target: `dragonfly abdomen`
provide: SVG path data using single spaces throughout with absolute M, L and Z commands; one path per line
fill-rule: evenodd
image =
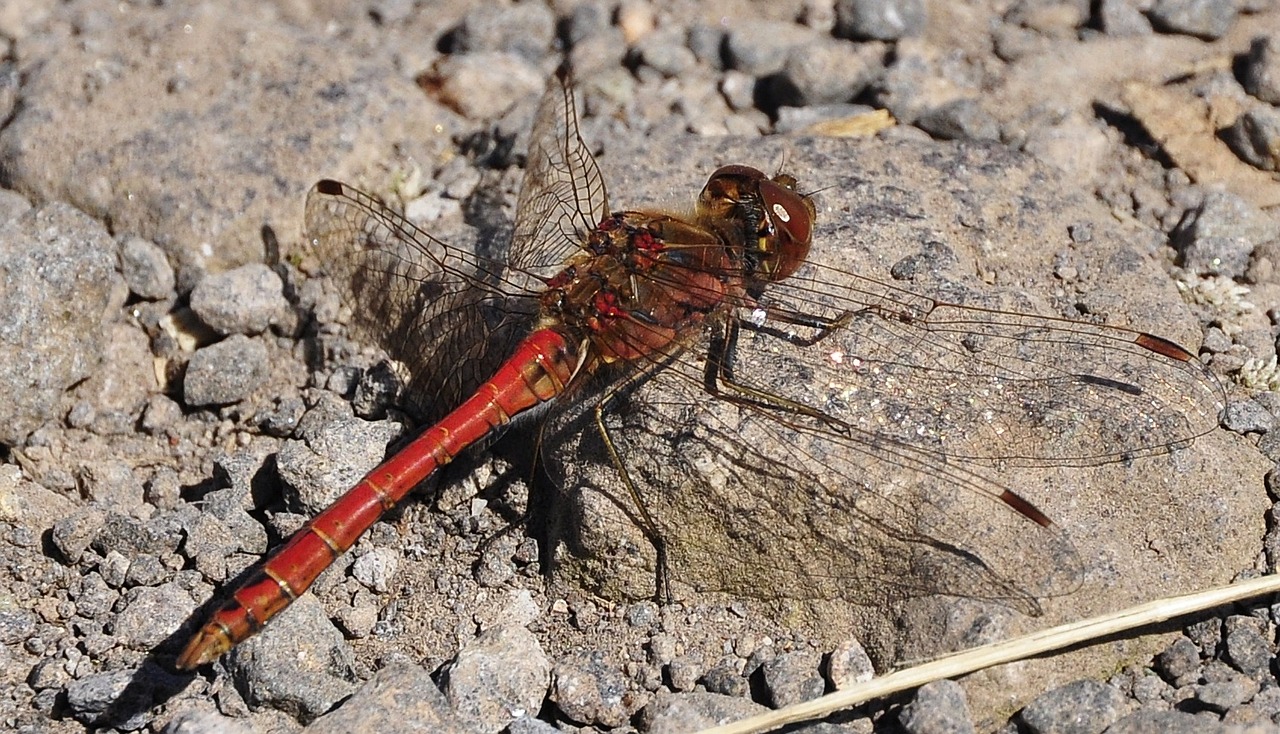
M 349 550 L 367 529 L 418 485 L 457 455 L 504 426 L 515 416 L 560 395 L 577 368 L 577 345 L 558 329 L 546 328 L 534 332 L 517 347 L 511 357 L 472 397 L 374 470 L 300 530 L 250 577 L 193 637 L 177 660 L 177 668 L 189 670 L 212 661 L 255 633 L 306 590 L 337 557 Z

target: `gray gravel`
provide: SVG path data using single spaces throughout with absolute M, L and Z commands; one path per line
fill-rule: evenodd
M 490 246 L 497 212 L 509 216 L 537 93 L 563 55 L 573 60 L 584 99 L 583 137 L 600 153 L 614 207 L 686 196 L 714 164 L 742 161 L 770 170 L 801 161 L 805 185 L 848 189 L 820 193 L 824 222 L 863 273 L 924 290 L 957 269 L 1033 308 L 1138 327 L 1169 322 L 1234 390 L 1219 432 L 1163 463 L 1119 466 L 1120 481 L 1077 468 L 1025 483 L 1082 505 L 1091 487 L 1119 486 L 1128 494 L 1092 504 L 1139 527 L 1142 549 L 1134 567 L 1107 547 L 1091 569 L 1116 598 L 1083 600 L 1115 607 L 1152 575 L 1156 587 L 1272 570 L 1280 554 L 1280 497 L 1263 497 L 1262 468 L 1280 459 L 1275 367 L 1280 254 L 1274 182 L 1280 126 L 1280 12 L 1273 3 L 1184 0 L 948 4 L 921 0 L 808 0 L 776 4 L 610 2 L 485 4 L 394 0 L 326 10 L 243 3 L 194 7 L 78 0 L 39 10 L 26 6 L 0 20 L 0 445 L 0 729 L 29 732 L 130 731 L 687 731 L 815 697 L 905 661 L 1049 622 L 973 611 L 954 599 L 854 628 L 835 611 L 698 595 L 689 589 L 674 605 L 604 595 L 601 582 L 652 584 L 645 542 L 594 522 L 589 498 L 558 502 L 533 494 L 506 459 L 459 460 L 429 498 L 393 511 L 263 633 L 193 677 L 167 668 L 209 599 L 382 459 L 411 423 L 396 409 L 398 371 L 346 335 L 348 317 L 297 243 L 304 192 L 320 176 L 334 176 L 376 191 L 444 240 Z M 1280 731 L 1276 607 L 1229 609 L 1161 637 L 1124 636 L 1084 680 L 1070 655 L 1050 660 L 1056 679 L 993 673 L 936 685 L 813 725 L 811 732 L 1147 732 Z M 1196 115 L 1167 135 L 1129 101 L 1130 83 L 1171 95 L 1177 111 L 1205 102 L 1214 128 L 1188 152 Z M 617 551 L 582 562 L 546 554 L 522 521 L 550 506 L 584 510 L 564 547 Z M 849 131 L 879 108 L 899 121 L 867 142 L 770 136 L 773 132 Z M 894 253 L 884 222 L 906 223 L 914 249 Z M 1198 501 L 1160 503 L 1171 483 Z M 1184 309 L 1165 274 L 1188 292 Z

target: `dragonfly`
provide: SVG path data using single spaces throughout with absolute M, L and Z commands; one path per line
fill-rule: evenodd
M 818 208 L 793 175 L 728 164 L 714 171 L 688 211 L 611 210 L 602 174 L 580 130 L 572 84 L 562 74 L 552 79 L 537 109 L 510 241 L 495 255 L 450 245 L 419 228 L 375 197 L 332 179 L 319 181 L 306 198 L 305 237 L 354 310 L 352 333 L 376 343 L 407 368 L 403 402 L 427 427 L 264 560 L 195 634 L 176 661 L 181 670 L 206 665 L 258 631 L 302 593 L 377 520 L 463 452 L 486 444 L 517 421 L 537 423 L 547 466 L 590 464 L 613 478 L 630 517 L 653 548 L 657 594 L 668 599 L 672 577 L 697 589 L 744 595 L 844 599 L 857 603 L 930 594 L 963 595 L 1038 614 L 1041 599 L 1077 588 L 1082 568 L 1067 531 L 1001 479 L 1007 467 L 1072 467 L 1124 461 L 1166 451 L 1215 429 L 1226 396 L 1220 382 L 1190 351 L 1161 336 L 1129 329 L 931 298 L 822 263 L 823 243 L 813 241 Z

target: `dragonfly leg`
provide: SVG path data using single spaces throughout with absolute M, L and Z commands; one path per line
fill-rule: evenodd
M 642 371 L 607 392 L 595 406 L 594 415 L 597 430 L 616 470 L 623 483 L 635 509 L 633 520 L 655 549 L 655 601 L 668 605 L 673 599 L 670 586 L 670 574 L 666 544 L 662 534 L 635 486 L 605 422 L 605 414 L 619 393 L 645 377 L 649 373 Z
M 711 340 L 708 351 L 704 376 L 704 388 L 712 395 L 735 404 L 789 414 L 807 416 L 842 434 L 848 434 L 851 428 L 847 423 L 820 410 L 779 395 L 735 381 L 733 367 L 738 339 L 742 328 L 749 328 L 753 331 L 775 335 L 770 331 L 753 324 L 748 324 L 736 318 L 726 320 L 723 332 Z M 852 315 L 845 313 L 835 319 L 827 321 L 827 330 L 818 338 L 823 338 L 846 323 Z M 776 335 L 789 341 L 786 334 L 781 333 Z
M 833 317 L 826 317 L 778 308 L 766 308 L 764 322 L 758 323 L 751 320 L 741 320 L 741 327 L 782 339 L 796 346 L 809 347 L 822 341 L 835 332 L 847 326 L 852 319 L 854 312 L 844 311 Z M 774 322 L 809 328 L 816 330 L 812 335 L 804 336 L 771 325 L 766 322 Z

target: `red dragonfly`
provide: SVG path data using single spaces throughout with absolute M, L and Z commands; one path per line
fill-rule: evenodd
M 537 112 L 512 238 L 506 253 L 493 259 L 448 245 L 416 227 L 369 195 L 331 179 L 317 182 L 306 203 L 306 236 L 356 309 L 355 328 L 409 367 L 408 408 L 429 417 L 430 427 L 306 525 L 258 568 L 194 636 L 176 662 L 184 670 L 208 663 L 262 628 L 389 509 L 464 450 L 487 441 L 522 414 L 542 414 L 544 444 L 552 459 L 608 466 L 623 485 L 631 516 L 655 548 L 659 585 L 672 574 L 699 589 L 859 600 L 940 592 L 994 600 L 1034 615 L 1038 598 L 1074 589 L 1080 568 L 1067 534 L 1031 503 L 991 476 L 998 467 L 1092 465 L 1160 452 L 1214 429 L 1224 396 L 1221 386 L 1189 351 L 1156 335 L 1088 323 L 942 302 L 809 260 L 817 209 L 792 176 L 732 164 L 714 171 L 688 214 L 609 209 L 602 176 L 579 130 L 573 93 L 564 81 L 551 84 Z M 1002 525 L 1015 528 L 1016 548 L 987 546 Z

